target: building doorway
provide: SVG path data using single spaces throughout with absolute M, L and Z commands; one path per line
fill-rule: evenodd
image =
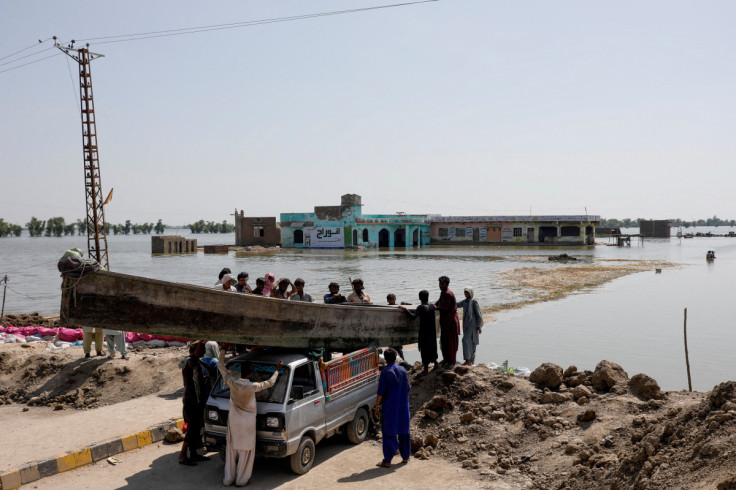
M 303 244 L 304 239 L 303 241 L 304 236 L 302 230 L 294 230 L 293 237 L 293 243 L 296 244 Z
M 557 226 L 540 226 L 538 234 L 539 243 L 543 243 L 547 242 L 552 243 L 554 242 L 557 236 Z M 553 239 L 547 240 L 548 237 Z
M 394 246 L 397 247 L 406 247 L 406 231 L 404 228 L 400 228 L 394 231 Z
M 353 241 L 352 246 L 357 246 L 358 238 L 358 232 L 357 230 L 353 230 Z
M 390 235 L 388 230 L 386 229 L 382 229 L 379 231 L 378 238 L 378 246 L 381 247 L 389 247 L 389 237 Z
M 419 231 L 420 230 L 416 229 L 413 231 L 412 238 L 412 245 L 416 247 L 420 245 L 419 242 Z
M 369 234 L 367 229 L 364 229 L 362 233 L 363 242 L 366 243 L 369 241 Z

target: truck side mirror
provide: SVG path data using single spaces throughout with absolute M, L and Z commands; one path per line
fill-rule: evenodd
M 304 387 L 302 386 L 292 386 L 291 391 L 291 398 L 294 400 L 300 400 L 304 398 Z

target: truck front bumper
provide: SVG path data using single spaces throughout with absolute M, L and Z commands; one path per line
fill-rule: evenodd
M 281 440 L 257 439 L 256 442 L 256 454 L 261 456 L 282 458 L 287 456 L 288 450 L 287 441 Z

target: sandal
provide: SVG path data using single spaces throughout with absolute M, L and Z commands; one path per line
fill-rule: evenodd
M 195 466 L 198 464 L 194 462 L 187 458 L 185 459 L 179 459 L 178 462 L 179 464 L 189 466 Z
M 391 463 L 385 462 L 386 461 L 382 461 L 376 465 L 378 467 L 382 467 L 386 468 L 391 467 Z

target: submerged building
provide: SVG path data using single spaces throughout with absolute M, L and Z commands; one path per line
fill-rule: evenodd
M 648 220 L 640 219 L 639 222 L 640 234 L 642 237 L 659 238 L 669 238 L 671 235 L 671 220 Z
M 507 245 L 593 245 L 595 241 L 595 228 L 600 222 L 600 216 L 584 215 L 561 215 L 557 216 L 440 216 L 432 218 L 430 226 L 430 243 L 440 245 L 478 245 L 482 244 Z
M 430 229 L 427 215 L 409 215 L 401 213 L 390 215 L 362 215 L 362 197 L 353 193 L 341 196 L 341 205 L 325 206 L 315 206 L 313 212 L 299 213 L 280 213 L 281 247 L 306 248 L 348 248 L 361 246 L 372 247 L 419 247 L 430 244 Z
M 239 213 L 236 208 L 235 213 L 235 236 L 236 246 L 250 246 L 254 245 L 267 246 L 273 246 L 280 245 L 281 241 L 281 231 L 275 217 L 245 217 L 242 209 Z
M 595 227 L 600 224 L 600 217 L 591 215 L 533 216 L 456 216 L 393 214 L 389 215 L 363 215 L 361 197 L 352 193 L 341 196 L 341 204 L 333 206 L 316 206 L 313 212 L 303 213 L 280 213 L 281 245 L 285 248 L 347 248 L 363 246 L 370 247 L 420 247 L 432 244 L 442 245 L 593 245 L 595 241 Z

